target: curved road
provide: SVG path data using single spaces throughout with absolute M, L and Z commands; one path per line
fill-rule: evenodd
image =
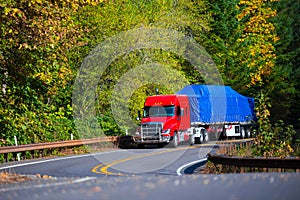
M 203 145 L 193 146 L 181 146 L 174 149 L 168 148 L 128 149 L 120 149 L 90 154 L 54 158 L 31 161 L 19 162 L 12 164 L 8 164 L 0 165 L 0 171 L 9 171 L 20 174 L 33 175 L 37 174 L 46 175 L 54 177 L 78 177 L 111 175 L 124 176 L 159 174 L 172 175 L 181 175 L 186 167 L 195 163 L 195 162 L 205 162 L 207 153 L 211 150 L 213 146 L 208 144 Z
M 17 183 L 0 185 L 0 199 L 90 199 L 190 199 L 195 198 L 218 199 L 298 199 L 299 195 L 298 186 L 300 182 L 300 177 L 299 173 L 292 173 L 278 174 L 274 173 L 266 174 L 237 174 L 215 175 L 182 175 L 196 164 L 204 164 L 206 155 L 213 147 L 208 144 L 189 147 L 187 146 L 181 146 L 175 149 L 158 148 L 115 150 L 90 154 L 44 159 L 25 161 L 0 165 L 0 171 L 6 171 L 14 173 L 29 175 L 33 175 L 31 180 Z M 36 173 L 50 178 L 37 178 Z

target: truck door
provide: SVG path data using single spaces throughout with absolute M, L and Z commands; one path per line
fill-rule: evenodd
M 178 121 L 179 119 L 179 130 L 187 130 L 190 126 L 190 122 L 188 117 L 187 116 L 188 112 L 187 114 L 187 108 L 178 106 L 176 112 L 176 117 Z

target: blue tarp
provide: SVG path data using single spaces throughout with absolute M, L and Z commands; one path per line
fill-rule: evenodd
M 254 104 L 254 99 L 249 97 L 244 96 L 240 94 L 234 90 L 229 86 L 205 85 L 188 85 L 176 93 L 182 95 L 187 95 L 189 98 L 191 110 L 191 123 L 202 123 L 206 124 L 217 123 L 249 123 L 255 119 Z

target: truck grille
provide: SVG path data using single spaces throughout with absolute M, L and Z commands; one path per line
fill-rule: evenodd
M 143 139 L 156 139 L 160 138 L 162 128 L 162 124 L 160 123 L 150 123 L 152 124 L 148 123 L 150 124 L 142 124 L 141 128 L 142 136 Z

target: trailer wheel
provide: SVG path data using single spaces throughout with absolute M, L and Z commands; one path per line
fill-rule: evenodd
M 198 138 L 197 136 L 197 144 L 202 144 L 204 139 L 203 138 L 202 130 L 200 130 L 200 134 Z
M 247 127 L 246 130 L 246 136 L 247 138 L 251 138 L 252 136 L 251 137 L 251 132 L 249 127 Z
M 196 143 L 196 139 L 192 133 L 190 136 L 189 134 L 188 144 L 190 145 L 194 145 Z
M 198 137 L 194 137 L 194 144 L 201 144 L 201 135 Z M 193 136 L 195 136 L 197 131 L 195 130 L 197 129 L 193 129 Z
M 199 142 L 201 145 L 204 141 L 204 136 L 205 138 L 204 134 L 201 133 L 200 137 L 199 138 Z
M 203 129 L 201 130 L 202 138 L 203 138 L 202 143 L 204 142 L 208 142 L 209 140 L 208 134 L 206 130 L 207 129 Z
M 242 139 L 244 139 L 246 134 L 245 132 L 245 128 L 242 126 L 241 125 L 241 130 L 239 131 L 241 131 L 240 135 Z

